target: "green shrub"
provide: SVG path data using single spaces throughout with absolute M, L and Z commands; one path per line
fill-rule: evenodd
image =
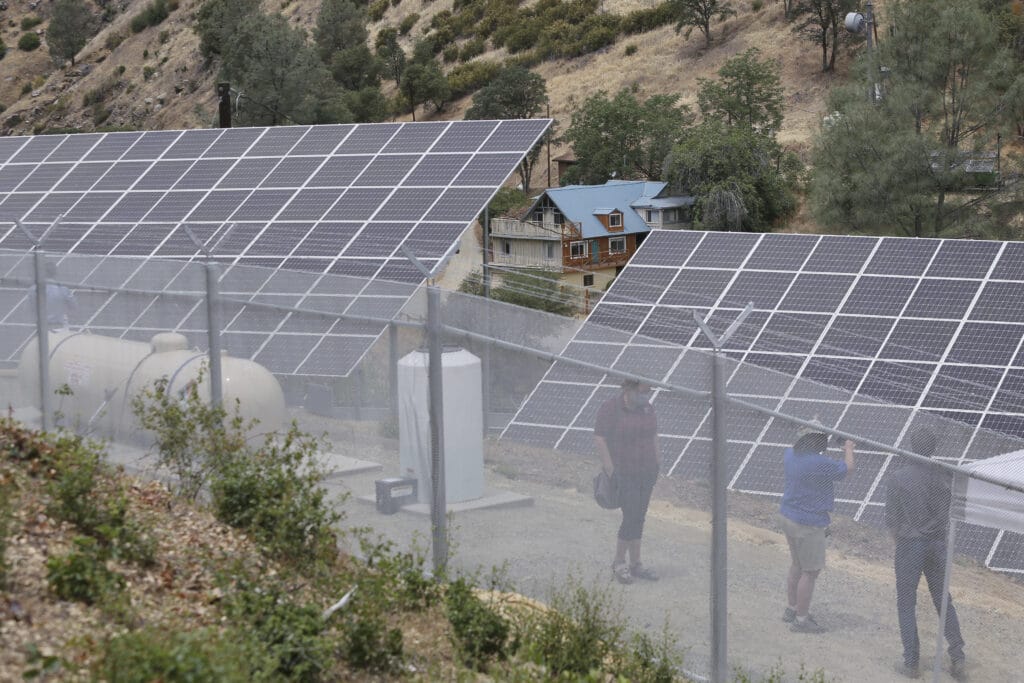
M 156 69 L 153 67 L 148 65 L 143 67 L 143 75 L 144 81 L 149 81 L 156 72 Z
M 164 30 L 159 33 L 158 41 L 159 39 L 160 44 L 165 44 L 169 41 L 170 37 L 170 33 L 168 30 Z
M 122 32 L 112 32 L 105 38 L 105 46 L 108 50 L 113 51 L 122 44 L 126 37 Z
M 451 63 L 458 60 L 460 51 L 458 46 L 454 44 L 449 44 L 442 51 L 442 55 L 444 63 Z
M 495 659 L 502 660 L 506 658 L 510 629 L 509 623 L 498 613 L 483 603 L 474 593 L 472 588 L 465 580 L 461 578 L 449 585 L 446 597 L 446 615 L 452 628 L 451 637 L 454 646 L 464 664 L 479 670 L 485 670 L 488 663 Z
M 43 22 L 40 17 L 33 15 L 27 15 L 21 19 L 20 25 L 21 31 L 28 31 Z
M 99 103 L 92 106 L 92 118 L 94 126 L 99 126 L 105 122 L 109 118 L 112 113 L 111 110 Z
M 33 88 L 31 83 L 24 83 L 21 89 L 21 94 L 24 95 L 31 93 Z
M 14 484 L 0 478 L 0 591 L 5 587 L 8 567 L 5 557 L 8 539 L 13 523 L 13 511 L 12 500 L 14 492 Z
M 676 20 L 671 3 L 665 2 L 655 7 L 632 11 L 621 18 L 620 23 L 620 31 L 625 35 L 648 32 L 667 25 L 673 24 Z
M 35 50 L 40 46 L 41 42 L 39 36 L 35 33 L 25 33 L 19 38 L 18 45 L 19 49 L 26 52 Z
M 486 48 L 486 41 L 482 38 L 477 37 L 466 42 L 459 53 L 459 61 L 463 62 L 467 62 L 473 58 L 484 53 Z
M 384 17 L 389 5 L 388 0 L 373 0 L 369 5 L 367 9 L 367 15 L 370 21 L 378 22 Z
M 169 683 L 189 681 L 201 682 L 246 683 L 253 680 L 252 649 L 233 629 L 221 634 L 216 628 L 185 631 L 171 631 L 154 626 L 115 636 L 104 643 L 92 672 L 96 680 L 118 681 L 118 683 L 149 683 L 160 680 Z
M 138 33 L 149 27 L 156 26 L 163 22 L 169 15 L 171 8 L 166 0 L 153 0 L 146 8 L 132 18 L 130 24 L 131 32 Z
M 399 34 L 403 36 L 408 34 L 420 19 L 420 15 L 416 13 L 412 13 L 403 18 L 398 27 Z
M 358 593 L 343 614 L 342 637 L 342 651 L 348 664 L 356 668 L 385 672 L 398 671 L 404 655 L 403 632 L 396 628 L 390 628 L 375 604 L 361 598 Z
M 762 10 L 764 5 L 763 0 L 752 0 L 751 7 L 752 11 L 758 12 Z
M 427 576 L 425 552 L 417 548 L 404 552 L 396 551 L 393 542 L 376 540 L 364 535 L 360 539 L 360 547 L 365 560 L 365 568 L 356 575 L 360 595 L 390 611 L 422 611 L 437 603 L 442 595 L 438 582 Z
M 47 579 L 51 588 L 60 599 L 76 601 L 91 605 L 115 596 L 123 589 L 124 583 L 123 577 L 107 568 L 106 563 L 107 556 L 95 538 L 80 536 L 74 539 L 75 550 L 66 555 L 53 557 L 47 560 Z
M 638 48 L 636 44 L 630 44 L 625 47 L 624 54 L 626 56 L 631 56 L 636 53 Z
M 489 83 L 498 73 L 502 67 L 500 63 L 482 60 L 474 60 L 454 67 L 448 74 L 448 79 L 452 98 L 458 98 L 473 93 Z
M 7 48 L 4 42 L 0 38 L 0 59 L 4 59 L 2 58 L 6 55 L 7 49 Z
M 272 679 L 311 683 L 322 679 L 322 674 L 329 668 L 332 656 L 331 642 L 324 633 L 324 623 L 318 608 L 296 603 L 292 597 L 294 591 L 287 586 L 255 583 L 243 578 L 239 580 L 226 602 L 225 609 L 230 621 L 246 625 L 252 644 L 257 647 L 264 658 L 258 667 L 262 669 L 261 680 Z

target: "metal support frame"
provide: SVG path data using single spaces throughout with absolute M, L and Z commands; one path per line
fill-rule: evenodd
M 754 309 L 751 302 L 746 307 L 720 337 L 716 336 L 695 310 L 692 315 L 703 333 L 713 345 L 712 364 L 712 402 L 713 448 L 710 466 L 710 477 L 712 489 L 712 533 L 710 610 L 711 614 L 711 662 L 713 683 L 724 683 L 729 679 L 727 636 L 727 497 L 728 475 L 727 467 L 728 443 L 726 415 L 728 403 L 726 392 L 726 371 L 722 345 L 736 330 Z
M 220 270 L 218 265 L 204 245 L 191 230 L 188 226 L 183 226 L 187 235 L 205 256 L 205 280 L 207 293 L 206 300 L 210 394 L 211 406 L 221 406 L 223 401 L 222 348 L 220 334 L 221 327 L 220 316 Z
M 486 438 L 488 431 L 488 417 L 490 413 L 491 378 L 491 344 L 485 343 L 482 350 L 481 369 L 482 385 L 483 433 Z M 489 206 L 484 208 L 483 221 L 482 276 L 483 294 L 485 299 L 490 300 L 491 288 L 491 278 L 489 262 L 490 228 Z M 485 313 L 485 336 L 491 336 L 491 322 L 489 307 Z
M 47 307 L 47 280 L 45 271 L 46 255 L 42 248 L 42 242 L 48 232 L 61 222 L 60 216 L 39 239 L 35 238 L 19 220 L 15 220 L 15 225 L 32 243 L 33 264 L 36 293 L 36 303 L 37 338 L 39 361 L 40 413 L 40 426 L 43 431 L 48 431 L 52 426 L 53 413 L 50 393 L 50 370 L 49 329 Z
M 388 323 L 388 347 L 389 355 L 388 378 L 388 387 L 389 409 L 392 417 L 397 423 L 398 417 L 398 374 L 397 370 L 398 360 L 398 326 L 393 322 Z

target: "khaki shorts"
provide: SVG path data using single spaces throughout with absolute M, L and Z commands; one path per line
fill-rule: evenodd
M 825 567 L 826 549 L 826 543 L 825 528 L 804 525 L 796 523 L 780 514 L 781 524 L 789 545 L 792 561 L 803 571 L 819 571 Z

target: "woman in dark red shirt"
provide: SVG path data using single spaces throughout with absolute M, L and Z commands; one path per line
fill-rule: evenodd
M 612 567 L 613 578 L 623 584 L 630 584 L 635 579 L 657 580 L 657 573 L 641 564 L 641 541 L 644 523 L 654 485 L 658 474 L 660 461 L 657 442 L 657 420 L 653 406 L 649 402 L 651 388 L 636 380 L 629 379 L 623 382 L 620 394 L 606 401 L 598 411 L 594 430 L 596 446 L 604 469 L 618 486 L 622 512 L 622 521 L 618 531 L 616 551 Z

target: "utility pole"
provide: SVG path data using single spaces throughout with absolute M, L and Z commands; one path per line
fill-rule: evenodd
M 850 12 L 845 16 L 844 25 L 847 31 L 851 33 L 859 33 L 863 30 L 866 34 L 866 39 L 868 82 L 869 87 L 868 92 L 870 102 L 874 103 L 876 99 L 876 75 L 875 56 L 873 3 L 869 0 L 865 4 L 865 12 L 862 14 L 858 12 Z
M 226 82 L 222 82 L 217 84 L 217 91 L 219 102 L 219 127 L 224 128 L 232 128 L 231 116 L 230 83 Z

